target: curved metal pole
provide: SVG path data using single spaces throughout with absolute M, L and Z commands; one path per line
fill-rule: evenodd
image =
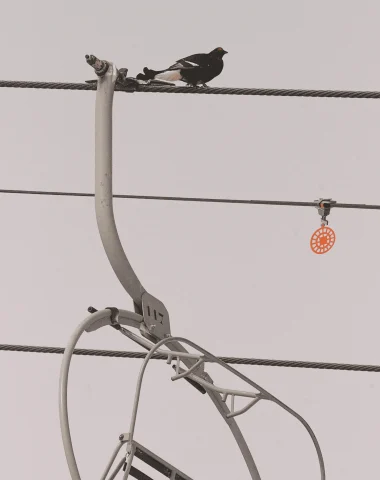
M 272 401 L 280 406 L 302 423 L 302 424 L 308 432 L 314 444 L 317 454 L 320 468 L 321 480 L 326 480 L 323 456 L 317 439 L 313 431 L 306 421 L 298 414 L 285 404 L 272 395 L 260 386 L 238 371 L 229 365 L 223 362 L 206 350 L 194 343 L 182 337 L 170 337 L 162 340 L 154 345 L 145 359 L 141 368 L 136 389 L 134 404 L 129 432 L 130 436 L 129 441 L 133 440 L 133 437 L 136 423 L 138 406 L 140 397 L 143 377 L 148 363 L 155 352 L 162 346 L 171 342 L 175 342 L 178 351 L 178 342 L 183 342 L 196 349 L 213 360 L 213 362 L 222 366 L 264 394 L 267 399 Z M 246 443 L 239 429 L 239 433 L 242 439 L 235 435 L 233 428 L 230 426 L 248 467 L 252 480 L 261 479 L 258 472 Z M 219 410 L 219 402 L 214 401 L 218 396 L 221 401 L 220 395 L 216 394 L 211 395 L 212 392 L 208 392 Z M 234 418 L 226 418 L 226 411 L 223 409 L 222 415 L 228 423 Z M 252 470 L 251 458 L 256 471 Z M 246 457 L 246 448 L 250 456 Z M 223 403 L 229 413 L 228 407 Z
M 59 385 L 59 409 L 61 433 L 66 457 L 72 480 L 81 480 L 74 453 L 71 437 L 68 414 L 68 378 L 71 360 L 75 347 L 82 334 L 86 331 L 92 331 L 97 323 L 97 328 L 111 323 L 111 311 L 108 309 L 104 309 L 90 315 L 77 327 L 72 335 L 64 352 L 61 367 Z M 134 313 L 123 310 L 120 315 L 123 319 L 123 323 L 135 326 L 138 322 L 140 316 Z M 108 323 L 104 321 L 108 319 Z
M 251 452 L 243 435 L 234 417 L 229 417 L 230 411 L 227 405 L 222 399 L 221 395 L 215 392 L 207 390 L 207 393 L 213 403 L 227 424 L 237 443 L 253 480 L 261 480 L 261 478 Z M 183 340 L 176 341 L 172 336 L 168 345 L 169 349 L 173 351 L 188 352 L 179 342 Z M 182 358 L 182 362 L 188 367 L 191 367 L 195 361 L 191 359 Z
M 65 453 L 72 480 L 81 480 L 76 461 L 72 443 L 68 415 L 68 378 L 71 359 L 76 345 L 80 337 L 85 330 L 89 332 L 111 323 L 111 310 L 105 309 L 90 315 L 79 325 L 71 336 L 63 356 L 60 375 L 59 396 L 60 424 Z M 237 442 L 250 472 L 252 480 L 261 480 L 250 451 L 242 434 L 236 422 L 233 418 L 225 418 L 230 412 L 227 406 L 222 400 L 221 396 L 213 392 L 207 392 L 228 425 Z M 119 322 L 137 328 L 141 319 L 140 315 L 120 309 Z M 159 348 L 162 343 L 169 343 L 169 348 L 175 351 L 186 351 L 172 336 L 157 343 L 154 347 L 154 351 Z M 182 358 L 183 363 L 192 365 L 195 360 L 188 358 Z
M 74 349 L 80 337 L 88 327 L 97 321 L 100 321 L 107 317 L 110 317 L 111 313 L 110 310 L 99 310 L 99 311 L 87 317 L 76 329 L 72 335 L 64 352 L 61 368 L 59 390 L 59 407 L 61 431 L 65 453 L 72 480 L 81 480 L 73 449 L 69 424 L 68 413 L 68 407 L 67 403 L 68 397 L 67 393 L 69 369 Z
M 68 415 L 67 397 L 69 368 L 74 349 L 80 337 L 84 331 L 91 331 L 111 323 L 111 312 L 108 308 L 89 315 L 74 331 L 65 350 L 62 362 L 60 378 L 59 395 L 60 423 L 65 452 L 72 480 L 81 480 L 76 462 L 72 444 Z M 266 398 L 276 403 L 300 421 L 304 426 L 313 440 L 318 456 L 322 480 L 325 480 L 325 471 L 322 453 L 315 435 L 311 428 L 303 418 L 289 407 L 244 375 L 196 344 L 182 337 L 169 337 L 159 342 L 153 346 L 145 359 L 141 369 L 135 396 L 135 402 L 131 422 L 131 438 L 133 437 L 143 376 L 148 362 L 152 356 L 162 345 L 167 344 L 171 351 L 186 351 L 180 342 L 185 343 L 201 352 L 212 360 L 240 378 L 264 394 Z M 207 391 L 210 397 L 229 426 L 242 453 L 253 480 L 261 480 L 258 471 L 246 442 L 233 418 L 226 418 L 230 411 L 218 393 Z M 142 319 L 139 315 L 121 309 L 119 318 L 123 323 L 137 328 Z M 182 358 L 183 363 L 193 365 L 194 359 Z
M 142 309 L 142 302 L 141 298 L 145 290 L 133 269 L 123 249 L 116 227 L 113 209 L 112 168 L 112 113 L 114 90 L 118 73 L 117 68 L 110 62 L 106 73 L 98 79 L 95 120 L 95 198 L 97 223 L 102 242 L 108 258 L 114 271 L 122 285 L 138 307 Z
M 226 418 L 226 414 L 230 413 L 228 407 L 222 400 L 219 394 L 215 394 L 214 392 L 208 392 L 210 397 L 229 426 L 233 434 L 243 456 L 251 476 L 252 480 L 262 480 L 247 444 L 236 422 L 233 418 Z M 139 374 L 134 403 L 129 433 L 130 442 L 133 438 L 136 422 L 138 406 L 141 390 L 143 377 L 148 363 L 154 353 L 163 345 L 172 342 L 184 341 L 181 337 L 170 337 L 162 340 L 155 345 L 150 351 L 144 361 Z M 184 364 L 186 359 L 183 359 Z
M 249 448 L 242 433 L 228 407 L 219 394 L 213 391 L 207 390 L 206 392 L 224 419 L 231 431 L 238 445 L 249 470 L 253 479 L 261 479 Z M 181 361 L 189 368 L 193 368 L 197 360 L 197 356 L 190 355 L 182 345 L 171 337 L 167 337 L 170 341 L 168 347 L 174 356 L 179 353 L 185 354 L 187 357 L 181 357 Z M 152 343 L 144 339 L 140 339 L 134 334 L 126 329 L 121 329 L 120 332 L 150 351 L 152 347 Z M 158 349 L 157 348 L 156 353 L 161 353 L 165 354 L 165 352 Z M 212 381 L 211 377 L 207 374 L 210 381 Z
M 309 424 L 297 413 L 263 388 L 240 372 L 228 364 L 225 363 L 206 350 L 189 340 L 182 338 L 177 338 L 178 341 L 185 343 L 211 358 L 213 362 L 222 366 L 249 384 L 263 393 L 270 400 L 277 404 L 301 422 L 309 434 L 313 442 L 318 456 L 319 466 L 320 466 L 321 480 L 325 480 L 326 476 L 324 462 L 322 452 L 317 439 Z
M 100 480 L 106 480 L 108 474 L 111 469 L 118 454 L 120 450 L 124 443 L 123 442 L 119 442 L 118 446 L 115 449 L 112 455 Z M 124 462 L 124 458 L 122 463 L 120 462 L 122 467 Z

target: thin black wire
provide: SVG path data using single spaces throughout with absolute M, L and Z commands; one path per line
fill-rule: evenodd
M 376 99 L 380 99 L 380 91 L 345 91 L 323 90 L 280 89 L 246 88 L 226 88 L 212 87 L 206 88 L 179 86 L 138 85 L 134 87 L 124 87 L 116 85 L 115 91 L 122 91 L 128 93 L 140 92 L 151 93 L 174 93 L 191 94 L 214 95 L 272 96 L 291 97 L 337 98 Z M 0 80 L 0 88 L 21 88 L 42 89 L 65 90 L 71 90 L 94 91 L 97 87 L 96 83 L 71 83 L 49 82 L 15 81 Z
M 214 203 L 237 204 L 263 205 L 286 206 L 316 207 L 316 202 L 285 201 L 267 200 L 254 200 L 236 199 L 214 198 L 192 197 L 159 196 L 115 194 L 113 198 L 148 200 L 170 201 L 183 202 Z M 58 196 L 87 197 L 94 197 L 94 194 L 90 193 L 70 192 L 39 191 L 31 190 L 22 190 L 0 189 L 0 193 L 11 194 L 22 194 L 35 195 Z M 341 203 L 332 204 L 332 208 L 366 209 L 376 210 L 380 210 L 380 205 Z
M 299 361 L 277 360 L 233 357 L 220 357 L 218 358 L 228 364 L 251 365 L 277 367 L 302 368 L 332 370 L 368 372 L 380 373 L 380 366 L 374 365 L 346 364 Z M 74 355 L 106 357 L 112 357 L 136 359 L 142 359 L 146 357 L 147 353 L 143 352 L 117 351 L 109 350 L 74 349 Z M 58 347 L 48 347 L 24 345 L 18 345 L 0 344 L 0 351 L 22 352 L 52 354 L 63 354 L 65 349 Z M 168 357 L 160 354 L 154 354 L 152 358 L 158 360 L 164 360 Z

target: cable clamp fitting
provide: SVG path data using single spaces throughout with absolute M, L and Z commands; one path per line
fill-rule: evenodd
M 332 200 L 331 198 L 329 199 L 319 198 L 321 199 L 315 200 L 316 206 L 318 210 L 318 213 L 321 217 L 321 226 L 326 226 L 328 225 L 328 221 L 326 217 L 330 214 L 331 209 L 337 202 Z
M 111 323 L 111 326 L 117 330 L 119 330 L 121 329 L 121 325 L 118 320 L 119 314 L 119 309 L 115 307 L 107 307 L 105 308 L 111 311 L 111 315 L 110 319 Z

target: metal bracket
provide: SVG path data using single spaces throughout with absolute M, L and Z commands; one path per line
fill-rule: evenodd
M 133 87 L 135 91 L 137 87 L 139 83 L 138 83 L 137 79 L 130 77 L 127 76 L 128 72 L 128 68 L 120 68 L 118 71 L 118 76 L 116 82 L 119 85 L 127 88 Z
M 316 206 L 318 210 L 318 213 L 321 217 L 321 225 L 324 226 L 328 225 L 328 221 L 326 217 L 330 214 L 331 209 L 337 202 L 332 200 L 331 198 L 329 199 L 325 199 L 321 198 L 317 200 L 315 200 Z
M 172 380 L 176 380 L 179 378 L 183 378 L 191 385 L 195 388 L 202 394 L 206 394 L 207 390 L 199 383 L 192 379 L 187 376 L 188 375 L 187 371 L 181 368 L 176 376 L 172 377 Z M 176 366 L 177 365 L 173 365 L 172 368 L 177 371 Z
M 133 300 L 136 313 L 143 315 L 145 325 L 141 325 L 141 332 L 147 338 L 154 341 L 158 341 L 170 335 L 170 321 L 168 312 L 163 303 L 145 290 L 130 263 L 121 243 L 116 226 L 113 210 L 112 150 L 112 112 L 114 92 L 116 84 L 126 87 L 138 87 L 138 81 L 127 76 L 128 68 L 117 69 L 111 62 L 100 60 L 93 55 L 86 55 L 86 62 L 93 67 L 98 78 L 97 84 L 95 123 L 95 201 L 97 222 L 99 231 L 104 248 L 111 265 L 120 282 Z
M 162 302 L 151 295 L 147 292 L 144 292 L 142 296 L 142 311 L 144 322 L 147 327 L 149 334 L 159 340 L 171 335 L 170 326 L 169 314 L 166 308 Z
M 122 327 L 120 323 L 119 322 L 119 309 L 115 307 L 104 307 L 107 309 L 111 311 L 110 322 L 111 326 L 117 330 L 120 330 Z

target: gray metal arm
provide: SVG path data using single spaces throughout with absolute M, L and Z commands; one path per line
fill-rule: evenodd
M 86 56 L 88 63 L 93 66 L 98 75 L 95 116 L 95 203 L 97 223 L 102 242 L 107 256 L 116 275 L 123 286 L 134 302 L 135 310 L 139 313 L 144 314 L 145 335 L 161 339 L 170 333 L 170 326 L 169 315 L 163 303 L 150 294 L 145 290 L 127 258 L 119 237 L 115 221 L 113 209 L 112 153 L 112 115 L 114 91 L 119 75 L 119 71 L 112 63 L 100 61 L 93 56 Z
M 99 231 L 104 248 L 111 265 L 119 280 L 136 305 L 142 307 L 141 297 L 145 290 L 133 269 L 123 249 L 116 226 L 113 209 L 112 154 L 112 113 L 114 89 L 118 74 L 118 70 L 114 65 L 110 64 L 108 69 L 104 76 L 99 77 L 98 82 L 96 100 L 95 127 L 95 194 L 96 216 Z

